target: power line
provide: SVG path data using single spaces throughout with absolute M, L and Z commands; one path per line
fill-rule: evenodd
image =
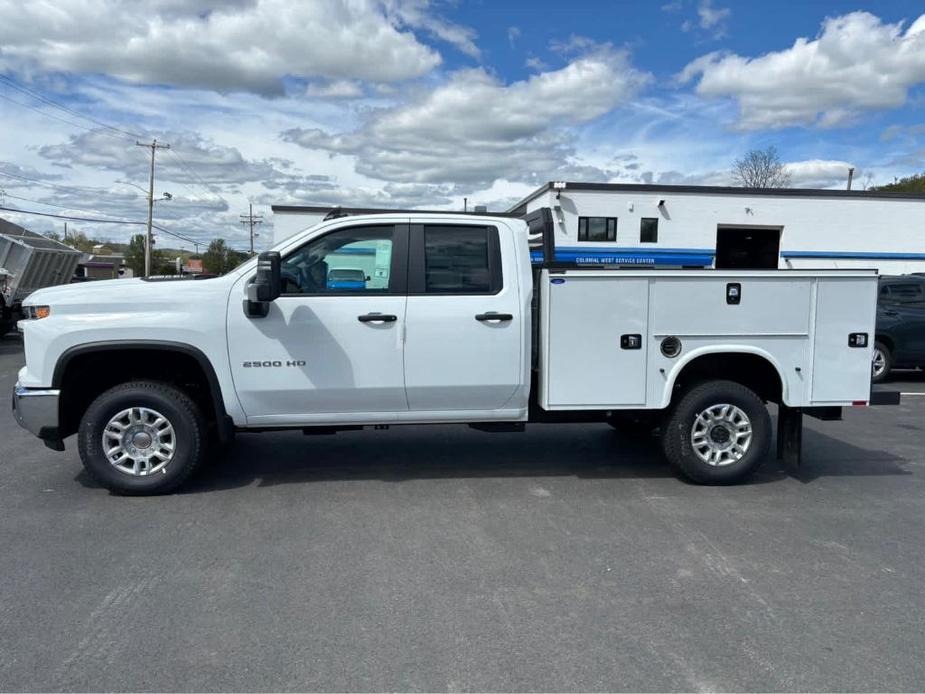
M 94 132 L 96 130 L 87 126 L 60 117 L 34 106 L 20 102 L 0 93 L 0 98 L 25 108 L 29 109 L 49 118 L 65 123 L 74 127 L 81 128 L 90 132 Z M 125 139 L 120 136 L 104 131 L 105 134 L 123 141 Z
M 147 225 L 146 221 L 94 218 L 68 215 L 64 215 L 0 206 L 0 211 L 4 211 L 22 214 L 74 221 L 116 224 L 134 225 L 136 226 Z M 157 224 L 152 224 L 153 228 L 166 234 L 195 245 L 205 245 L 205 241 L 198 241 L 194 239 L 183 235 Z
M 211 194 L 215 195 L 230 207 L 230 203 L 216 190 L 213 190 L 212 186 L 204 182 L 187 164 L 173 148 L 169 151 L 177 160 L 183 170 L 204 189 Z
M 55 189 L 75 191 L 81 193 L 88 193 L 100 195 L 106 194 L 109 195 L 115 195 L 111 191 L 99 188 L 74 186 L 69 186 L 27 177 L 25 176 L 0 171 L 0 176 L 4 176 L 29 182 L 33 184 L 48 187 Z M 132 197 L 138 197 L 133 192 Z
M 142 221 L 115 219 L 107 219 L 55 214 L 30 210 L 0 206 L 0 210 L 22 214 L 54 218 L 72 221 L 133 225 L 146 225 L 148 222 Z M 201 245 L 205 242 L 196 240 L 155 224 L 154 228 L 164 233 L 195 245 Z
M 104 129 L 104 133 L 121 140 L 126 136 L 138 139 L 144 139 L 143 135 L 123 129 L 82 113 L 36 91 L 18 83 L 6 75 L 0 74 L 0 81 L 21 93 L 64 112 L 90 122 Z M 191 179 L 210 195 L 214 195 L 230 208 L 230 204 L 217 188 L 205 182 L 175 150 L 171 150 L 171 154 L 176 158 L 178 164 Z M 0 98 L 66 124 L 83 129 L 89 132 L 99 132 L 98 130 L 77 122 L 55 115 L 35 106 L 21 102 L 0 93 Z M 195 191 L 183 181 L 177 181 L 195 195 Z
M 0 79 L 9 86 L 42 102 L 95 124 L 108 130 L 133 138 L 140 138 L 144 136 L 111 125 L 102 121 L 77 111 L 16 82 L 5 75 L 0 75 Z
M 4 206 L 0 206 L 0 210 L 24 214 L 63 219 L 75 221 L 118 224 L 139 225 L 143 225 L 147 222 L 139 221 L 112 219 L 106 219 L 83 217 L 64 215 L 12 208 Z
M 33 203 L 43 205 L 69 210 L 94 214 L 98 214 L 111 217 L 114 216 L 97 209 L 88 209 L 64 205 L 37 200 L 15 195 L 6 192 L 4 196 Z

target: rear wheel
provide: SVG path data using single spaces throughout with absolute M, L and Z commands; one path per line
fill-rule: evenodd
M 169 492 L 181 485 L 201 462 L 205 454 L 206 428 L 199 408 L 184 392 L 173 386 L 155 382 L 139 381 L 119 385 L 105 392 L 95 399 L 82 418 L 79 429 L 78 446 L 81 459 L 88 473 L 107 489 L 120 494 L 143 495 Z
M 703 484 L 731 484 L 743 481 L 755 471 L 765 459 L 770 443 L 771 424 L 766 406 L 753 391 L 738 383 L 727 381 L 712 381 L 696 386 L 686 393 L 671 410 L 662 433 L 662 444 L 665 455 L 674 468 L 690 480 Z
M 871 374 L 873 383 L 883 382 L 889 374 L 892 368 L 892 356 L 888 347 L 880 341 L 876 341 L 874 347 L 872 354 Z

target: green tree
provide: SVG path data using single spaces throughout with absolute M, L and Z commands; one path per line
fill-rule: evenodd
M 207 272 L 222 275 L 236 267 L 242 261 L 241 254 L 228 247 L 223 239 L 215 239 L 209 245 L 202 257 L 204 268 Z
M 919 193 L 925 194 L 925 172 L 895 180 L 893 183 L 873 187 L 869 190 L 881 191 Z
M 125 255 L 125 263 L 132 271 L 134 277 L 143 277 L 145 264 L 145 236 L 142 234 L 135 234 L 130 240 Z
M 94 245 L 96 245 L 98 242 L 86 236 L 83 232 L 77 231 L 69 234 L 67 239 L 63 242 L 82 252 L 91 252 Z

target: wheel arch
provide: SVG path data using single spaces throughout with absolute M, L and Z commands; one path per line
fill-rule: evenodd
M 875 334 L 875 342 L 880 342 L 886 346 L 891 352 L 895 352 L 895 342 L 891 335 L 888 334 L 888 333 L 876 331 Z
M 684 356 L 669 373 L 663 396 L 662 407 L 668 407 L 674 400 L 678 391 L 690 383 L 713 379 L 734 381 L 752 389 L 766 400 L 786 403 L 790 401 L 788 383 L 779 361 L 766 350 L 751 345 L 715 345 L 697 348 Z
M 218 438 L 223 443 L 233 437 L 234 425 L 227 412 L 215 368 L 204 352 L 190 344 L 156 340 L 117 340 L 81 344 L 65 350 L 56 362 L 52 378 L 52 387 L 62 391 L 59 418 L 62 438 L 76 431 L 75 414 L 69 410 L 73 407 L 82 412 L 89 403 L 80 393 L 68 393 L 69 380 L 72 384 L 77 367 L 98 364 L 103 357 L 111 356 L 117 360 L 114 365 L 127 360 L 126 351 L 137 357 L 146 352 L 150 355 L 163 355 L 175 364 L 177 358 L 184 360 L 187 368 L 194 364 L 207 393 L 207 398 L 200 398 L 200 403 L 215 425 Z M 149 377 L 151 367 L 157 362 L 145 364 L 143 368 L 125 373 L 125 378 L 114 377 L 102 378 L 98 383 L 112 385 L 132 379 Z M 105 388 L 101 387 L 94 389 L 102 392 Z M 82 374 L 86 380 L 90 374 Z

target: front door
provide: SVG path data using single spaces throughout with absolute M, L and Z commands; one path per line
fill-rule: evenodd
M 525 368 L 524 326 L 515 263 L 516 251 L 511 233 L 501 234 L 495 226 L 426 224 L 411 226 L 405 360 L 406 389 L 410 411 L 457 413 L 462 420 L 467 412 L 490 412 L 512 407 L 512 397 L 522 389 Z
M 267 317 L 249 319 L 242 310 L 243 285 L 232 293 L 228 311 L 229 356 L 237 394 L 250 424 L 287 424 L 310 423 L 314 420 L 349 421 L 352 413 L 408 411 L 404 385 L 402 329 L 405 321 L 407 248 L 407 225 L 369 225 L 341 228 L 311 240 L 282 259 L 283 294 L 271 304 Z

